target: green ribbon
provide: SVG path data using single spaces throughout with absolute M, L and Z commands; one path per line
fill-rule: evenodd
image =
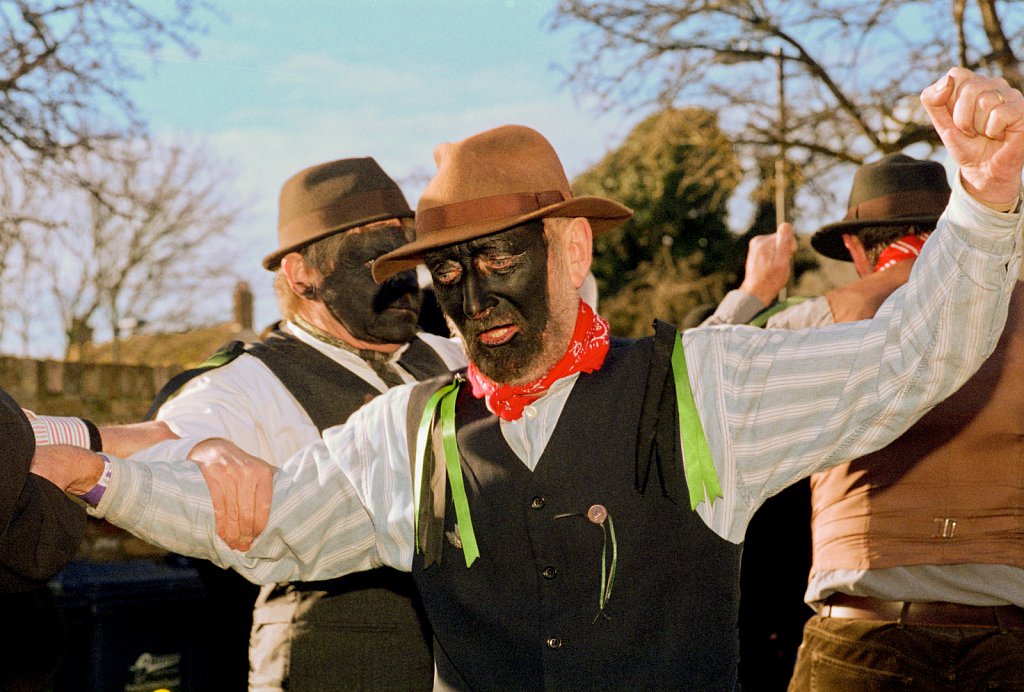
M 414 480 L 414 508 L 416 525 L 417 549 L 421 549 L 419 528 L 420 504 L 422 492 L 424 459 L 435 413 L 440 408 L 444 460 L 456 515 L 456 519 L 467 567 L 471 566 L 480 554 L 473 527 L 464 483 L 456 437 L 455 418 L 455 404 L 462 379 L 457 377 L 452 383 L 441 388 L 430 397 L 424 410 L 417 433 L 416 456 L 416 470 Z
M 219 367 L 232 361 L 238 356 L 238 352 L 233 352 L 224 350 L 226 351 L 219 351 L 211 355 L 205 360 L 197 366 L 197 369 L 210 369 Z
M 440 399 L 453 390 L 457 391 L 460 382 L 456 378 L 453 382 L 439 389 L 429 398 L 422 414 L 417 433 L 415 474 L 413 478 L 414 490 L 414 507 L 416 527 L 416 549 L 421 550 L 419 529 L 420 513 L 420 505 L 422 497 L 423 471 L 426 449 L 434 416 Z
M 681 337 L 678 333 L 672 352 L 671 360 L 679 420 L 680 435 L 683 452 L 684 471 L 689 491 L 691 509 L 696 510 L 697 506 L 706 499 L 712 505 L 715 499 L 723 497 L 721 488 L 708 445 L 700 420 L 689 379 Z
M 480 553 L 476 540 L 469 509 L 456 439 L 455 418 L 455 404 L 457 396 L 457 387 L 442 398 L 441 407 L 442 438 L 446 469 L 453 497 L 453 501 L 467 568 L 479 557 Z
M 599 597 L 599 614 L 603 612 L 610 598 L 614 581 L 617 562 L 617 542 L 612 517 L 608 513 L 607 520 L 608 527 L 606 528 L 603 521 L 601 525 L 604 536 L 604 541 L 602 549 L 601 586 Z M 612 546 L 612 557 L 610 567 L 606 567 L 607 563 L 607 547 L 609 532 Z
M 758 313 L 749 323 L 750 326 L 758 327 L 762 328 L 766 326 L 770 317 L 788 308 L 808 300 L 806 296 L 794 296 L 778 302 Z

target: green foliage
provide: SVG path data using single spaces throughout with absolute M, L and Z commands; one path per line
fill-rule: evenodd
M 638 337 L 650 335 L 652 322 L 656 317 L 682 327 L 696 326 L 704 317 L 694 318 L 692 314 L 704 307 L 711 309 L 721 300 L 732 277 L 724 272 L 703 275 L 695 268 L 703 259 L 699 252 L 688 258 L 672 259 L 666 245 L 658 253 L 652 262 L 644 262 L 635 270 L 633 279 L 614 295 L 600 301 L 600 313 L 608 321 L 613 335 L 627 337 Z
M 655 258 L 663 247 L 673 263 L 688 257 L 699 277 L 721 270 L 732 273 L 739 269 L 743 250 L 726 226 L 727 202 L 741 179 L 741 171 L 731 143 L 719 128 L 716 116 L 701 108 L 666 109 L 647 118 L 635 127 L 620 147 L 574 181 L 573 186 L 577 195 L 592 194 L 614 199 L 632 208 L 635 214 L 623 227 L 595 239 L 595 260 L 593 268 L 603 300 L 614 295 L 639 276 L 638 271 L 652 271 Z

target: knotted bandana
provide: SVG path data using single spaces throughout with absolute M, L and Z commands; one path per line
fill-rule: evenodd
M 925 241 L 930 233 L 922 234 L 909 234 L 895 241 L 886 248 L 879 257 L 875 267 L 876 272 L 884 271 L 899 262 L 918 257 Z
M 601 368 L 610 346 L 609 327 L 607 322 L 595 314 L 588 304 L 581 300 L 573 335 L 566 353 L 546 374 L 534 381 L 518 385 L 501 385 L 493 381 L 480 372 L 472 362 L 468 366 L 468 376 L 474 397 L 485 399 L 488 410 L 505 420 L 518 420 L 522 415 L 525 407 L 543 395 L 555 381 L 578 372 L 588 373 Z

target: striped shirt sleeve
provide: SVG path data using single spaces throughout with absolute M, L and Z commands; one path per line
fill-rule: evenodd
M 198 466 L 179 461 L 142 463 L 134 460 L 112 459 L 113 469 L 110 487 L 93 513 L 171 551 L 209 559 L 222 567 L 232 568 L 256 583 L 320 580 L 386 565 L 405 571 L 411 570 L 413 543 L 412 483 L 406 443 L 405 417 L 411 385 L 393 388 L 352 415 L 346 424 L 326 430 L 322 438 L 294 455 L 276 472 L 268 527 L 245 554 L 232 550 L 217 536 L 208 490 Z
M 718 534 L 736 543 L 742 540 L 749 519 L 764 500 L 802 477 L 878 449 L 891 441 L 969 378 L 995 346 L 1004 324 L 1010 292 L 1020 267 L 1020 216 L 992 213 L 972 200 L 956 184 L 952 201 L 915 266 L 909 282 L 890 297 L 872 320 L 797 331 L 763 330 L 743 326 L 690 330 L 684 333 L 688 366 L 697 404 L 725 497 L 697 508 L 703 519 Z

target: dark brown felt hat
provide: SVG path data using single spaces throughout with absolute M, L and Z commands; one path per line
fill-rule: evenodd
M 285 182 L 280 193 L 278 231 L 280 247 L 263 260 L 263 267 L 275 271 L 285 255 L 336 233 L 379 221 L 397 218 L 412 218 L 414 214 L 397 184 L 384 172 L 372 157 L 335 160 L 304 169 Z
M 574 197 L 562 165 L 551 144 L 535 130 L 523 126 L 509 125 L 483 132 L 458 142 L 438 145 L 434 155 L 438 170 L 422 194 L 416 212 L 416 240 L 380 257 L 373 265 L 373 276 L 378 282 L 420 263 L 426 251 L 493 234 L 535 219 L 550 217 L 585 217 L 589 219 L 595 235 L 608 231 L 631 217 L 632 210 L 614 201 L 594 196 Z
M 864 227 L 895 226 L 916 224 L 934 226 L 948 204 L 950 191 L 944 167 L 939 162 L 915 159 L 902 154 L 889 154 L 875 162 L 861 166 L 855 174 L 846 215 L 841 221 L 823 226 L 812 235 L 811 243 L 815 250 L 827 257 L 843 261 L 853 261 L 842 240 L 842 233 L 851 234 Z

